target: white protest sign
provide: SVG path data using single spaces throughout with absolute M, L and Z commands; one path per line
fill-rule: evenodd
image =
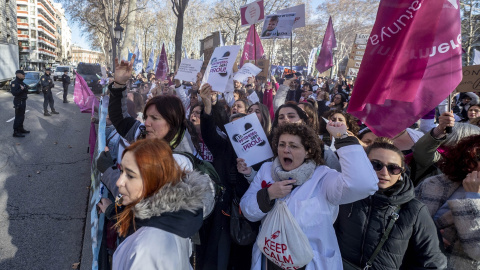
M 209 62 L 210 66 L 208 73 L 209 73 L 207 83 L 212 86 L 213 91 L 224 92 L 227 90 L 227 86 L 233 72 L 233 67 L 237 56 L 240 49 L 240 45 L 234 45 L 232 46 L 228 46 L 216 47 L 211 57 Z
M 270 158 L 273 157 L 273 153 L 264 131 L 256 114 L 251 114 L 249 115 L 224 125 L 231 143 L 238 157 L 244 159 L 247 166 L 251 166 Z
M 203 62 L 204 61 L 192 59 L 186 59 L 186 58 L 181 61 L 175 79 L 179 80 L 183 80 L 189 82 L 195 82 L 196 80 L 197 73 L 200 72 Z
M 287 38 L 291 38 L 293 24 L 295 20 L 295 13 L 288 13 L 284 14 L 278 14 L 270 15 L 266 16 L 263 27 L 262 32 L 261 39 Z
M 252 94 L 250 94 L 247 98 L 247 99 L 251 104 L 255 104 L 255 103 L 259 102 L 259 98 L 256 92 L 254 91 L 253 90 Z
M 295 13 L 295 20 L 293 25 L 293 29 L 297 28 L 304 27 L 306 26 L 305 19 L 305 4 L 301 4 L 301 5 L 296 6 L 277 11 L 276 13 L 278 14 Z
M 238 81 L 244 84 L 247 84 L 249 76 L 250 77 L 254 77 L 259 74 L 262 70 L 262 69 L 258 67 L 251 63 L 245 63 L 239 71 L 235 74 L 233 79 Z

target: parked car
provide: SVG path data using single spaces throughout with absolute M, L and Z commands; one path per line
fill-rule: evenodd
M 73 68 L 69 66 L 57 66 L 54 71 L 53 73 L 53 77 L 54 81 L 61 80 L 61 78 L 65 71 L 69 72 L 66 74 L 71 77 L 69 78 L 73 78 Z
M 87 85 L 91 88 L 92 92 L 97 93 L 101 93 L 102 91 L 102 87 L 99 82 L 100 82 L 100 78 L 102 75 L 101 68 L 100 64 L 86 63 L 79 63 L 76 70 L 77 74 L 81 76 L 87 83 Z
M 25 76 L 24 83 L 28 85 L 29 87 L 29 93 L 34 92 L 38 94 L 40 93 L 42 89 L 41 87 L 41 83 L 40 79 L 42 75 L 43 77 L 43 72 L 37 71 L 27 71 L 26 73 L 25 71 Z

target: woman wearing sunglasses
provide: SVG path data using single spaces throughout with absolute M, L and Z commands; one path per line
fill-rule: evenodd
M 366 149 L 367 155 L 379 179 L 378 190 L 375 194 L 364 199 L 350 204 L 341 205 L 335 227 L 338 241 L 344 264 L 344 269 L 362 269 L 368 265 L 370 270 L 379 269 L 445 269 L 447 261 L 439 247 L 439 239 L 435 225 L 425 205 L 415 198 L 413 183 L 404 172 L 405 168 L 404 157 L 401 151 L 395 147 L 389 138 L 379 138 Z

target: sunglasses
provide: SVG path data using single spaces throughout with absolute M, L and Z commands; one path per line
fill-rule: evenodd
M 401 167 L 395 164 L 389 164 L 387 165 L 377 160 L 371 160 L 371 163 L 375 171 L 381 171 L 385 166 L 390 175 L 397 175 L 404 172 L 404 169 Z

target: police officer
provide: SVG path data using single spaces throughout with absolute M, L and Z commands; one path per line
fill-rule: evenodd
M 54 110 L 54 102 L 53 95 L 51 90 L 54 86 L 53 80 L 50 76 L 51 71 L 50 67 L 45 70 L 45 74 L 41 77 L 41 81 L 42 91 L 44 95 L 44 105 L 43 103 L 44 111 L 44 116 L 51 116 L 47 109 L 48 105 L 50 105 L 52 115 L 53 114 L 60 114 Z
M 68 72 L 69 71 L 65 70 L 63 75 L 62 76 L 62 82 L 64 91 L 63 94 L 63 103 L 68 103 L 67 97 L 68 93 L 68 87 L 71 81 L 70 77 L 68 76 Z
M 25 78 L 25 74 L 23 70 L 16 70 L 16 76 L 15 80 L 11 82 L 11 92 L 14 97 L 13 103 L 15 110 L 15 118 L 13 126 L 14 132 L 12 137 L 25 137 L 24 133 L 29 133 L 31 132 L 24 129 L 23 124 L 25 117 L 26 103 L 28 91 L 28 86 L 23 82 Z

